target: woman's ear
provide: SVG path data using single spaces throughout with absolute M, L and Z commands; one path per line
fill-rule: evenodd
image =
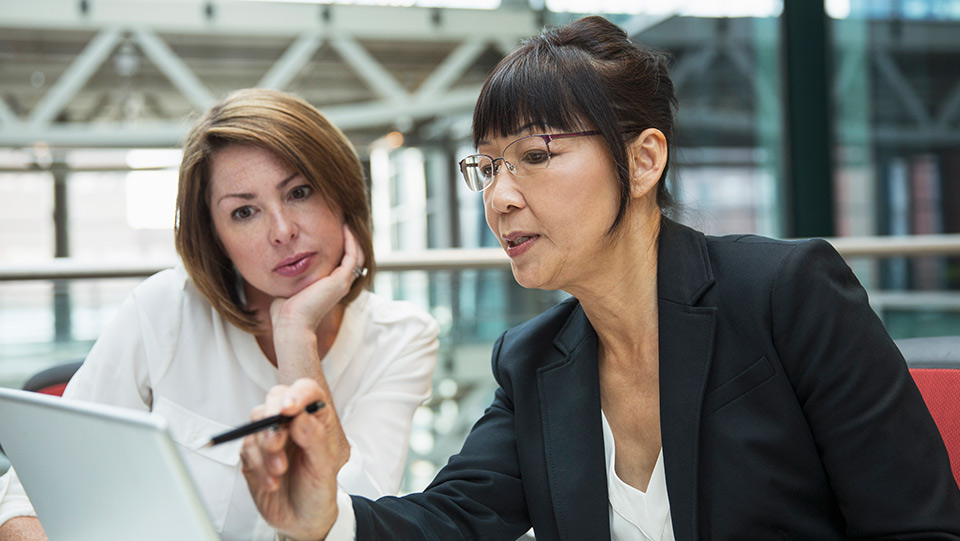
M 649 128 L 644 131 L 631 143 L 627 147 L 627 151 L 630 169 L 631 197 L 636 199 L 644 196 L 651 192 L 656 193 L 656 186 L 666 166 L 668 158 L 668 148 L 666 138 L 662 132 L 655 128 Z

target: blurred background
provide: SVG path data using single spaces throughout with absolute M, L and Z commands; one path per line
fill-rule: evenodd
M 491 398 L 490 347 L 501 332 L 556 303 L 565 293 L 519 289 L 483 220 L 481 198 L 467 190 L 457 172 L 457 160 L 471 151 L 470 126 L 472 107 L 486 74 L 523 38 L 587 14 L 604 14 L 640 42 L 669 51 L 680 106 L 677 165 L 668 183 L 685 207 L 679 220 L 711 233 L 751 232 L 783 238 L 825 236 L 842 252 L 869 292 L 871 302 L 895 338 L 960 334 L 960 1 L 954 0 L 655 0 L 443 0 L 300 2 L 233 0 L 0 0 L 0 386 L 17 387 L 42 368 L 83 358 L 123 298 L 144 277 L 176 262 L 172 231 L 180 142 L 193 116 L 233 89 L 257 86 L 291 90 L 313 103 L 342 128 L 356 145 L 370 182 L 379 272 L 375 288 L 382 295 L 414 301 L 430 311 L 442 325 L 441 348 L 433 398 L 417 412 L 404 490 L 420 490 L 458 445 Z

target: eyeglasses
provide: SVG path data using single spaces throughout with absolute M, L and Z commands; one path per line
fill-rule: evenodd
M 468 187 L 473 191 L 481 192 L 492 184 L 496 176 L 500 171 L 500 162 L 507 167 L 511 175 L 518 177 L 530 176 L 544 170 L 548 167 L 551 156 L 549 145 L 551 141 L 561 138 L 597 135 L 600 133 L 594 130 L 572 133 L 548 134 L 539 134 L 524 136 L 512 142 L 505 148 L 501 157 L 497 158 L 482 154 L 476 154 L 468 156 L 459 162 L 459 167 Z

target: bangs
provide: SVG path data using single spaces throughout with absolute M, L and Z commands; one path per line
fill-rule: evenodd
M 540 43 L 523 47 L 501 61 L 483 87 L 474 112 L 473 123 L 474 146 L 489 136 L 504 137 L 515 135 L 530 127 L 544 130 L 578 131 L 592 128 L 603 129 L 595 121 L 591 105 L 604 91 L 593 70 L 576 68 L 593 61 L 574 49 L 549 46 Z

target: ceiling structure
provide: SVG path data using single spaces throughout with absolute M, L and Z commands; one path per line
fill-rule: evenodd
M 34 0 L 0 2 L 0 147 L 175 147 L 185 134 L 191 115 L 204 110 L 232 89 L 256 86 L 283 89 L 298 93 L 326 113 L 361 148 L 394 129 L 418 137 L 463 139 L 468 136 L 470 113 L 483 80 L 496 63 L 523 38 L 535 34 L 550 14 L 531 10 L 526 0 L 504 0 L 497 10 L 418 8 L 227 0 Z M 708 19 L 667 15 L 611 17 L 632 35 L 671 52 L 676 58 L 673 74 L 681 104 L 681 137 L 707 134 L 707 139 L 689 145 L 732 144 L 753 147 L 763 116 L 777 115 L 782 87 L 776 65 L 778 43 L 776 21 L 763 28 L 747 19 Z M 960 140 L 960 85 L 955 61 L 960 50 L 956 24 L 895 21 L 870 25 L 870 46 L 839 47 L 834 94 L 842 97 L 866 70 L 874 87 L 873 137 L 890 143 L 955 144 Z M 838 42 L 860 39 L 854 32 L 837 32 Z
M 204 110 L 232 89 L 256 86 L 294 91 L 318 107 L 360 144 L 394 129 L 405 131 L 440 118 L 445 125 L 470 114 L 484 77 L 503 55 L 540 28 L 541 17 L 522 2 L 507 3 L 498 10 L 436 9 L 239 1 L 160 0 L 35 0 L 0 4 L 0 146 L 11 147 L 163 147 L 176 146 L 184 134 L 191 115 Z M 639 17 L 629 25 L 645 24 L 648 20 Z
M 232 89 L 257 86 L 289 90 L 302 95 L 327 113 L 335 123 L 350 132 L 409 126 L 416 121 L 471 109 L 485 72 L 522 36 L 533 34 L 534 16 L 527 10 L 507 19 L 493 12 L 271 3 L 129 0 L 34 0 L 0 3 L 0 71 L 4 82 L 0 86 L 0 146 L 32 146 L 38 140 L 52 146 L 175 146 L 183 135 L 188 114 L 204 110 Z

